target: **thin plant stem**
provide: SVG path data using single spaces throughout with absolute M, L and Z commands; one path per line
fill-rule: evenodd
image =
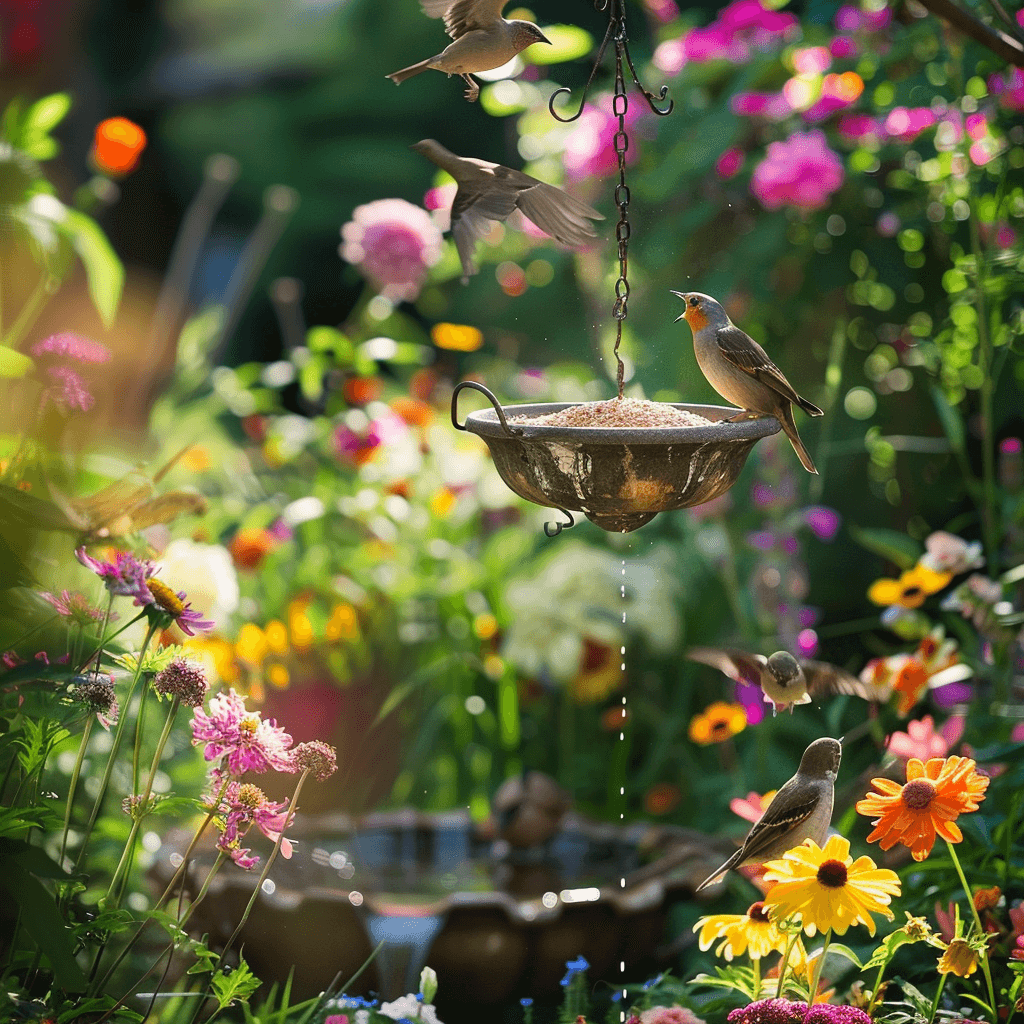
M 825 959 L 831 939 L 832 933 L 832 929 L 828 928 L 825 933 L 822 949 L 813 973 L 813 977 L 809 985 L 808 1003 L 811 1007 L 815 1003 L 822 971 Z
M 799 931 L 794 930 L 791 935 L 787 944 L 780 966 L 779 975 L 776 993 L 777 998 L 784 998 L 784 986 L 785 976 L 792 950 L 799 935 Z
M 70 826 L 74 800 L 81 771 L 95 718 L 94 714 L 90 713 L 85 724 L 75 763 L 69 784 L 60 850 L 58 862 L 63 864 Z
M 870 1001 L 866 1011 L 869 1017 L 870 1017 L 881 992 L 882 980 L 887 963 L 884 963 L 880 966 L 872 992 Z
M 949 851 L 950 856 L 959 877 L 968 901 L 979 937 L 983 937 L 985 932 L 969 886 L 955 850 L 954 845 L 948 840 L 944 840 Z M 989 1008 L 993 1015 L 993 1020 L 996 1020 L 996 1005 L 993 982 L 986 948 L 979 955 L 982 968 L 986 981 L 990 1001 Z
M 933 1024 L 936 1016 L 947 976 L 946 974 L 941 974 L 940 978 L 930 1012 L 928 1017 L 927 1024 Z
M 55 281 L 48 272 L 44 272 L 7 334 L 3 338 L 3 344 L 10 348 L 17 349 L 20 343 L 31 327 L 40 313 L 55 291 L 51 284 Z
M 760 995 L 762 982 L 761 979 L 761 972 L 760 957 L 752 958 L 753 984 L 753 1002 L 760 1000 Z
M 835 325 L 831 341 L 825 378 L 826 384 L 825 415 L 820 433 L 816 451 L 819 474 L 810 483 L 809 494 L 812 501 L 819 501 L 823 493 L 831 449 L 831 443 L 838 411 L 838 399 L 842 383 L 843 371 L 843 362 L 847 340 L 847 325 L 844 319 Z
M 84 835 L 74 869 L 77 873 L 80 867 L 98 816 L 106 795 L 114 765 L 118 754 L 128 716 L 129 707 L 136 688 L 142 674 L 142 665 L 146 650 L 156 630 L 156 625 L 150 625 L 139 653 L 137 666 L 126 698 L 124 702 L 99 788 Z
M 113 639 L 144 617 L 146 613 L 144 608 L 139 614 L 119 628 L 118 630 L 108 636 L 102 636 L 98 646 L 84 660 L 80 665 L 79 672 L 83 672 L 90 662 L 96 659 L 98 672 L 100 662 L 105 646 Z

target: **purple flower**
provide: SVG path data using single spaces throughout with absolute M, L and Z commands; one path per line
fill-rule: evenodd
M 383 295 L 393 301 L 412 301 L 418 296 L 429 268 L 438 262 L 442 253 L 442 233 L 427 211 L 402 199 L 382 199 L 355 208 L 351 220 L 341 228 L 343 242 L 338 251 L 345 261 L 358 267 L 363 275 Z
M 588 970 L 590 966 L 587 960 L 582 956 L 578 956 L 576 959 L 566 962 L 567 971 L 560 983 L 563 987 L 568 986 L 574 978 Z
M 735 687 L 735 700 L 743 706 L 746 716 L 748 726 L 755 725 L 763 720 L 765 712 L 764 694 L 759 685 L 742 682 L 738 682 Z
M 103 562 L 88 556 L 84 546 L 76 550 L 75 554 L 79 562 L 97 574 L 103 581 L 109 593 L 116 596 L 129 596 L 134 598 L 137 605 L 147 605 L 153 602 L 153 597 L 147 585 L 147 581 L 155 571 L 155 566 L 150 561 L 138 559 L 129 552 L 116 551 L 114 562 Z
M 36 343 L 30 350 L 34 357 L 55 356 L 65 356 L 80 362 L 91 363 L 104 363 L 110 359 L 110 351 L 102 344 L 76 334 L 66 332 L 53 335 Z
M 843 166 L 838 156 L 827 145 L 822 131 L 815 130 L 805 133 L 796 132 L 783 142 L 773 142 L 768 145 L 766 158 L 754 169 L 750 186 L 753 193 L 767 210 L 775 210 L 785 205 L 807 210 L 817 209 L 827 204 L 830 196 L 841 186 L 844 176 Z
M 165 668 L 158 672 L 153 681 L 153 687 L 159 693 L 178 698 L 183 705 L 190 707 L 197 707 L 201 705 L 209 687 L 204 671 L 184 659 L 176 658 Z
M 92 408 L 95 400 L 82 378 L 77 372 L 66 366 L 50 366 L 44 371 L 51 381 L 41 395 L 40 408 L 44 408 L 49 401 L 69 411 L 78 410 L 85 412 Z
M 812 658 L 818 653 L 819 647 L 819 642 L 817 634 L 813 629 L 806 628 L 798 632 L 796 646 L 800 655 L 805 658 Z
M 727 1018 L 728 1024 L 871 1024 L 871 1019 L 866 1012 L 855 1007 L 817 1004 L 809 1008 L 806 1003 L 780 999 L 765 999 L 750 1004 L 746 1007 L 731 1011 Z
M 293 771 L 291 754 L 292 738 L 272 720 L 263 721 L 258 712 L 246 712 L 244 699 L 232 688 L 228 694 L 221 694 L 210 700 L 208 713 L 201 708 L 196 708 L 192 721 L 193 745 L 205 744 L 204 756 L 207 761 L 225 761 L 230 775 L 239 776 L 249 771 L 262 772 L 272 769 L 283 771 Z
M 844 32 L 854 31 L 861 27 L 863 20 L 862 14 L 858 7 L 847 4 L 840 7 L 835 16 L 834 20 L 834 24 L 837 29 Z
M 859 48 L 854 40 L 847 36 L 837 36 L 831 42 L 829 47 L 831 55 L 837 59 L 847 59 L 856 56 Z
M 841 524 L 841 517 L 838 512 L 826 506 L 814 505 L 805 509 L 803 515 L 806 523 L 818 539 L 825 541 L 832 541 L 837 533 Z

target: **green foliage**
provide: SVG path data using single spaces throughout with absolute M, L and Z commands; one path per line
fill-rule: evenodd
M 244 957 L 240 957 L 238 966 L 232 970 L 219 972 L 214 975 L 212 981 L 213 995 L 217 1002 L 219 1010 L 223 1010 L 229 1006 L 239 1003 L 247 1002 L 249 998 L 260 986 L 260 980 L 254 976 L 249 969 Z

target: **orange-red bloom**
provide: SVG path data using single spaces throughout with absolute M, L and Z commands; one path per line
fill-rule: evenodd
M 953 843 L 961 842 L 963 835 L 954 820 L 961 814 L 977 810 L 990 780 L 975 771 L 976 764 L 972 759 L 952 756 L 945 759 L 933 758 L 924 763 L 915 757 L 907 763 L 907 783 L 902 786 L 888 779 L 876 778 L 871 782 L 879 792 L 869 794 L 855 806 L 859 813 L 874 818 L 874 829 L 867 838 L 869 842 L 878 841 L 884 851 L 899 843 L 909 847 L 916 861 L 924 860 L 932 850 L 937 835 Z
M 100 172 L 113 176 L 121 176 L 127 174 L 135 168 L 147 142 L 147 138 L 143 129 L 126 118 L 114 117 L 102 121 L 96 128 L 91 156 L 93 163 Z

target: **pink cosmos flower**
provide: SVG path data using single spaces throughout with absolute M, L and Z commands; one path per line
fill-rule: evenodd
M 39 596 L 49 603 L 62 617 L 72 620 L 80 625 L 87 625 L 104 618 L 104 610 L 93 606 L 83 594 L 76 592 L 72 592 L 64 589 L 59 596 L 43 591 Z M 111 613 L 110 619 L 117 619 L 116 615 Z
M 53 335 L 34 344 L 30 350 L 34 357 L 65 356 L 80 362 L 91 363 L 103 363 L 110 359 L 110 351 L 101 344 L 79 335 L 67 332 Z
M 41 409 L 51 402 L 67 411 L 79 410 L 86 413 L 94 404 L 95 400 L 81 376 L 74 370 L 66 366 L 50 366 L 45 369 L 45 374 L 49 377 L 51 382 L 42 393 L 40 401 Z
M 193 745 L 205 744 L 203 757 L 208 761 L 226 762 L 227 771 L 233 776 L 239 776 L 249 771 L 264 772 L 268 770 L 292 771 L 292 762 L 289 749 L 292 745 L 292 737 L 276 724 L 274 720 L 264 721 L 258 712 L 247 712 L 243 698 L 232 688 L 227 694 L 221 694 L 211 699 L 207 713 L 200 706 L 195 710 L 192 723 Z
M 338 251 L 345 261 L 358 267 L 363 275 L 383 295 L 393 301 L 412 301 L 418 296 L 429 268 L 438 262 L 442 253 L 442 237 L 440 229 L 426 211 L 402 199 L 382 199 L 355 208 L 351 220 L 341 228 L 343 242 Z
M 342 422 L 335 430 L 332 441 L 336 456 L 342 460 L 358 466 L 370 461 L 381 447 L 396 442 L 409 431 L 408 425 L 397 415 L 389 410 L 371 421 L 364 433 L 357 433 Z
M 134 597 L 136 605 L 147 605 L 154 600 L 146 583 L 156 570 L 152 562 L 138 559 L 129 552 L 116 551 L 114 563 L 100 561 L 89 556 L 84 546 L 76 550 L 75 555 L 79 562 L 97 574 L 103 581 L 106 588 L 112 595 Z
M 571 181 L 610 175 L 617 170 L 617 158 L 612 146 L 613 138 L 618 129 L 618 119 L 612 113 L 606 96 L 599 99 L 600 106 L 586 104 L 580 117 L 575 121 L 564 142 L 564 161 L 567 178 Z M 629 105 L 624 119 L 627 130 L 631 134 L 642 114 L 639 105 L 635 103 Z M 638 148 L 632 144 L 626 151 L 626 164 L 633 164 L 638 157 Z
M 907 732 L 894 732 L 890 737 L 886 749 L 895 756 L 906 762 L 912 757 L 925 761 L 934 757 L 945 757 L 955 739 L 951 740 L 934 728 L 934 721 L 931 715 L 926 715 L 921 719 L 907 723 Z M 955 715 L 949 722 L 957 721 L 958 725 L 956 740 L 963 733 L 963 718 Z M 951 735 L 956 730 L 950 730 Z
M 750 186 L 752 192 L 766 209 L 774 210 L 787 205 L 810 211 L 827 205 L 830 196 L 841 186 L 844 176 L 843 166 L 838 156 L 828 147 L 823 133 L 816 130 L 805 133 L 796 132 L 783 142 L 773 142 L 768 145 L 766 158 L 753 170 Z

